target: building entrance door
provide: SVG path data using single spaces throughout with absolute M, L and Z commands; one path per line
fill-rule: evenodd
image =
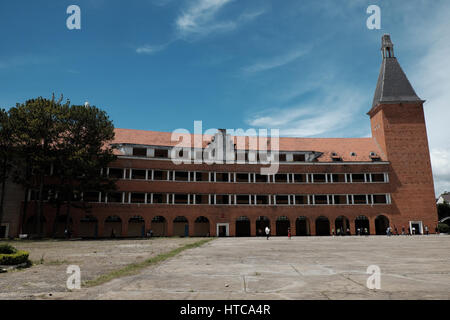
M 229 235 L 229 224 L 227 223 L 218 223 L 217 226 L 217 236 L 220 237 L 228 237 Z
M 423 230 L 422 221 L 410 221 L 410 229 L 412 234 L 423 234 Z

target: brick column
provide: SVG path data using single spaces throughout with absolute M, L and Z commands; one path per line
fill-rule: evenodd
M 195 235 L 195 221 L 192 217 L 192 219 L 188 220 L 189 237 L 191 237 Z
M 169 237 L 173 236 L 173 219 L 167 219 L 167 236 Z
M 145 236 L 147 233 L 151 228 L 151 222 L 153 218 L 154 217 L 147 217 L 145 220 Z
M 270 220 L 270 228 L 271 230 L 270 235 L 272 236 L 276 236 L 276 217 L 274 217 L 274 218 Z
M 296 217 L 292 217 L 294 218 L 289 218 L 290 220 L 290 224 L 291 236 L 296 236 Z
M 373 217 L 369 218 L 369 223 L 370 235 L 376 235 L 376 231 L 375 222 L 376 217 Z M 406 233 L 407 231 L 407 226 L 406 228 Z
M 350 229 L 350 233 L 351 235 L 355 235 L 356 234 L 355 231 L 355 220 L 353 219 L 349 219 L 349 224 L 348 228 Z
M 104 225 L 105 223 L 103 218 L 98 218 L 97 226 L 98 230 L 97 228 L 98 233 L 97 231 L 97 236 L 100 238 L 105 237 L 104 232 Z
M 76 217 L 73 218 L 72 231 L 71 229 L 72 233 L 72 237 L 77 237 L 79 234 L 80 223 L 80 219 L 78 217 L 74 218 Z
M 229 236 L 231 237 L 235 237 L 236 235 L 236 221 L 234 220 L 235 221 L 230 221 L 229 224 Z
M 128 233 L 128 227 L 129 223 L 128 218 L 124 218 L 123 220 L 122 218 L 122 231 L 121 236 L 123 237 L 127 237 Z
M 216 221 L 211 221 L 210 219 L 210 235 L 211 237 L 215 237 L 216 235 Z
M 256 217 L 255 219 L 251 219 L 250 217 L 250 235 L 251 237 L 255 237 L 256 235 Z
M 310 229 L 310 234 L 311 236 L 315 236 L 316 234 L 316 232 L 315 219 L 309 219 Z

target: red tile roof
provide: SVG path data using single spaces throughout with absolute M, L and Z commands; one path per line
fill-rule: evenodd
M 320 162 L 332 162 L 332 153 L 336 153 L 345 162 L 359 162 L 363 161 L 372 162 L 370 154 L 372 152 L 376 153 L 380 157 L 382 161 L 386 161 L 386 158 L 377 145 L 373 138 L 302 138 L 280 137 L 279 142 L 279 151 L 313 151 L 324 153 L 318 160 Z M 129 144 L 153 146 L 176 146 L 180 142 L 171 140 L 172 133 L 129 129 L 121 129 L 115 128 L 115 135 L 114 144 Z M 202 139 L 202 135 L 195 135 L 191 134 L 189 139 L 183 139 L 182 147 L 194 147 L 194 139 Z M 203 135 L 202 147 L 205 148 L 211 140 L 212 135 Z M 248 136 L 245 143 L 247 149 L 249 149 L 249 140 Z M 234 136 L 235 143 L 237 138 L 243 138 Z

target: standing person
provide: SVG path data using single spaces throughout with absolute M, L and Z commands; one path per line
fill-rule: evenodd
M 368 235 L 368 229 L 366 228 L 364 228 L 364 232 L 367 237 Z
M 291 237 L 291 230 L 292 229 L 288 228 L 288 238 L 290 241 Z
M 266 225 L 265 231 L 267 239 L 268 241 L 270 233 L 270 228 L 267 226 Z
M 425 234 L 428 235 L 429 235 L 429 233 L 428 226 L 425 226 Z
M 416 231 L 414 226 L 413 228 L 412 226 L 412 234 L 415 235 L 415 231 Z
M 402 235 L 405 235 L 405 228 L 406 227 L 402 226 Z
M 357 234 L 358 236 L 361 235 L 361 231 L 360 228 L 357 228 Z
M 336 229 L 332 228 L 332 233 L 333 237 L 335 234 L 335 230 Z

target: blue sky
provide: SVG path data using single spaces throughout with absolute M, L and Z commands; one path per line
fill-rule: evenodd
M 185 128 L 193 132 L 193 120 L 203 120 L 203 128 L 280 128 L 282 136 L 323 137 L 364 137 L 370 135 L 369 119 L 366 113 L 370 108 L 381 62 L 380 39 L 383 33 L 391 33 L 399 61 L 420 97 L 427 100 L 426 115 L 437 193 L 450 189 L 450 139 L 446 127 L 450 114 L 450 0 L 379 1 L 375 0 L 272 1 L 216 0 L 70 0 L 11 1 L 1 0 L 0 8 L 0 106 L 8 107 L 32 97 L 62 93 L 74 103 L 81 104 L 86 100 L 108 112 L 116 127 L 164 131 Z M 74 3 L 81 8 L 81 30 L 68 30 L 66 26 L 66 8 Z M 381 7 L 381 30 L 370 30 L 366 28 L 367 8 L 371 3 Z

